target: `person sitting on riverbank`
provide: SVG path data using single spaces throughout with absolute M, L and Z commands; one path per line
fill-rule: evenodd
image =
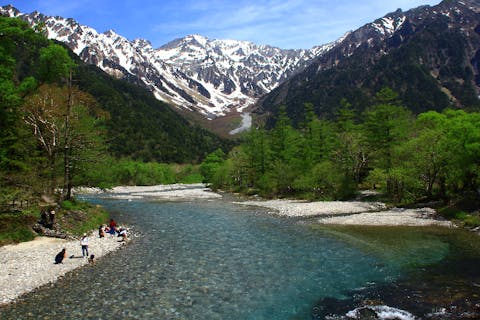
M 99 238 L 104 238 L 105 234 L 105 230 L 103 225 L 100 225 L 99 228 Z
M 118 236 L 121 237 L 122 237 L 122 241 L 126 241 L 127 239 L 127 229 L 123 228 L 122 226 L 119 230 Z
M 63 263 L 64 258 L 65 260 L 66 254 L 67 256 L 66 250 L 64 247 L 55 257 L 55 264 L 59 264 Z
M 109 228 L 109 232 L 112 236 L 115 235 L 115 234 L 117 230 L 117 225 L 114 219 L 112 219 L 114 218 L 110 219 Z
M 88 262 L 93 265 L 94 263 L 95 265 L 95 259 L 94 261 L 95 255 L 93 254 L 92 253 L 88 259 Z

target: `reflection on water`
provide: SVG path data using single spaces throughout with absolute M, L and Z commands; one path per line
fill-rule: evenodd
M 364 249 L 372 246 L 372 242 L 355 234 L 314 228 L 283 218 L 269 216 L 250 208 L 240 207 L 221 201 L 204 201 L 179 203 L 91 199 L 90 201 L 104 205 L 120 221 L 134 226 L 141 236 L 133 240 L 129 246 L 101 260 L 94 266 L 74 271 L 52 286 L 27 295 L 18 304 L 0 309 L 0 318 L 31 319 L 43 318 L 68 319 L 74 318 L 93 319 L 127 318 L 134 319 L 312 319 L 312 308 L 318 308 L 318 303 L 324 299 L 348 300 L 357 292 L 380 285 L 391 285 L 410 265 L 406 254 L 414 252 L 413 264 L 418 265 L 419 257 L 428 253 L 428 263 L 439 261 L 448 253 L 448 246 L 438 237 L 430 237 L 405 244 L 406 249 L 393 255 L 382 255 L 382 243 L 373 243 L 374 250 Z

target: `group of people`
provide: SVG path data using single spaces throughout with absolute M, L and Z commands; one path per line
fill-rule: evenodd
M 106 233 L 111 234 L 109 235 L 114 236 L 116 235 L 120 237 L 122 237 L 122 241 L 126 241 L 127 239 L 127 229 L 122 227 L 118 227 L 117 224 L 114 219 L 111 219 L 108 225 L 107 226 L 101 225 L 100 225 L 98 230 L 100 238 L 104 238 Z
M 114 219 L 110 219 L 108 226 L 101 225 L 98 230 L 100 238 L 105 238 L 105 233 L 109 233 L 112 236 L 118 235 L 118 237 L 122 237 L 122 241 L 127 241 L 127 229 L 121 227 L 117 227 L 117 224 Z M 82 258 L 88 258 L 89 263 L 93 264 L 95 258 L 94 254 L 89 255 L 88 246 L 89 248 L 89 239 L 86 233 L 84 233 L 80 240 L 80 244 L 82 251 Z M 55 257 L 55 264 L 63 263 L 63 261 L 67 256 L 66 248 L 63 248 Z
M 41 217 L 39 223 L 47 228 L 51 229 L 54 227 L 55 221 L 55 211 L 52 207 L 52 209 L 46 210 L 47 209 L 42 210 L 41 215 Z
M 95 255 L 93 254 L 89 255 L 88 247 L 89 243 L 89 239 L 86 233 L 84 233 L 80 240 L 80 242 L 82 253 L 82 257 L 84 258 L 88 258 L 89 263 L 93 264 L 94 263 Z M 64 262 L 63 261 L 67 256 L 66 248 L 63 248 L 55 257 L 55 264 L 59 264 Z

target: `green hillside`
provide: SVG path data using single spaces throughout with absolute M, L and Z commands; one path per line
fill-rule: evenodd
M 178 114 L 168 105 L 156 99 L 151 92 L 144 88 L 127 82 L 123 80 L 117 80 L 106 74 L 95 66 L 82 64 L 78 69 L 76 76 L 80 88 L 93 96 L 104 110 L 109 112 L 111 117 L 106 123 L 109 140 L 109 150 L 117 157 L 127 156 L 145 161 L 176 162 L 180 163 L 187 162 L 197 162 L 204 158 L 207 154 L 218 148 L 226 148 L 228 144 L 215 135 L 187 121 Z

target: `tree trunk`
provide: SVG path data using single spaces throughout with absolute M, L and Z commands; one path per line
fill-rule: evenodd
M 64 201 L 71 199 L 71 193 L 70 170 L 70 131 L 69 133 L 70 127 L 70 115 L 72 103 L 72 73 L 71 69 L 69 73 L 68 84 L 68 91 L 67 108 L 65 116 L 65 124 L 64 147 L 64 181 L 63 192 L 62 192 Z
M 51 154 L 49 157 L 49 161 L 50 181 L 50 186 L 48 192 L 49 195 L 52 196 L 54 195 L 56 187 L 56 183 L 55 166 L 55 154 Z

